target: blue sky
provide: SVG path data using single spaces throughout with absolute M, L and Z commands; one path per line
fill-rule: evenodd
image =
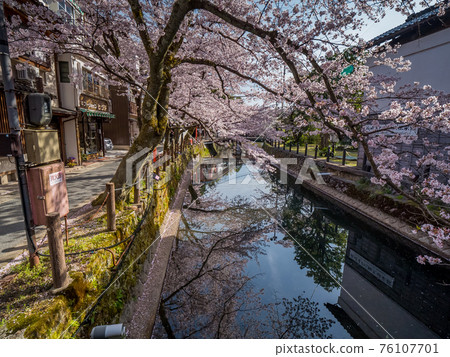
M 377 36 L 399 25 L 405 21 L 406 17 L 403 15 L 395 11 L 389 11 L 386 15 L 380 22 L 376 23 L 368 23 L 366 27 L 360 33 L 364 40 L 368 41 Z
M 394 10 L 388 10 L 385 17 L 378 23 L 370 22 L 367 25 L 360 33 L 360 34 L 364 40 L 368 41 L 381 34 L 401 24 L 406 21 L 406 16 Z M 423 7 L 416 6 L 415 9 L 416 13 L 424 9 L 422 8 Z

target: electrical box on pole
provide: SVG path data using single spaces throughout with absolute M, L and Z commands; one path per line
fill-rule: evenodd
M 33 130 L 27 129 L 23 130 L 24 134 L 27 157 L 28 162 L 38 165 L 60 160 L 60 151 L 58 133 L 56 130 L 45 129 Z
M 27 170 L 28 183 L 33 219 L 35 225 L 45 225 L 47 221 L 46 215 L 52 212 L 57 212 L 61 217 L 66 216 L 69 212 L 69 206 L 64 167 L 65 165 L 61 162 L 51 164 L 33 167 Z

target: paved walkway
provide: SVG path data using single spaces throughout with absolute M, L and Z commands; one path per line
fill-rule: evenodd
M 120 157 L 126 153 L 125 151 L 111 151 L 103 161 L 94 162 L 84 166 L 77 167 L 70 169 L 66 169 L 66 176 L 70 211 L 72 212 L 90 201 L 105 189 L 105 183 L 111 179 L 120 161 Z M 20 197 L 17 182 L 13 182 L 6 185 L 0 185 L 0 267 L 4 266 L 10 261 L 23 252 L 27 248 Z M 45 229 L 44 225 L 36 229 L 38 236 L 43 233 Z

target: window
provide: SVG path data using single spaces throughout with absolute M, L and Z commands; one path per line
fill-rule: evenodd
M 47 72 L 42 70 L 39 70 L 39 77 L 41 77 L 44 85 L 47 85 Z
M 59 64 L 59 68 L 60 82 L 63 83 L 70 83 L 69 70 L 69 62 L 65 61 L 60 61 Z
M 76 18 L 78 19 L 80 16 L 79 11 L 75 9 L 73 5 L 71 4 L 69 0 L 59 0 L 58 3 L 58 7 L 59 11 L 63 13 L 64 15 L 69 17 L 71 22 L 75 22 Z
M 94 90 L 94 86 L 92 73 L 87 70 L 84 67 L 82 71 L 83 75 L 83 89 L 84 91 L 93 92 Z
M 72 20 L 73 18 L 74 11 L 72 6 L 68 4 L 66 4 L 66 11 L 69 15 Z
M 59 5 L 59 10 L 61 10 L 65 11 L 65 7 L 66 3 L 65 5 L 65 0 L 60 0 L 58 1 Z
M 100 94 L 100 88 L 99 81 L 97 77 L 94 77 L 93 82 L 94 80 L 94 91 L 96 94 Z

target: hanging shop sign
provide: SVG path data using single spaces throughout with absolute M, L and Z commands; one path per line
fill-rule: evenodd
M 80 98 L 80 107 L 86 109 L 97 111 L 107 112 L 108 110 L 108 105 L 107 101 L 102 100 L 91 97 L 81 93 Z

